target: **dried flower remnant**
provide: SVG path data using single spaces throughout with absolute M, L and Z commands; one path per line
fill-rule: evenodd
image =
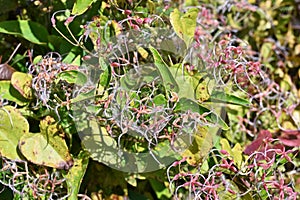
M 59 73 L 64 71 L 71 70 L 78 70 L 79 68 L 80 67 L 69 64 L 64 63 L 60 60 L 62 60 L 61 56 L 57 53 L 48 53 L 47 55 L 43 57 L 43 59 L 36 64 L 32 64 L 29 68 L 29 74 L 32 74 L 33 77 L 32 82 L 32 88 L 34 89 L 35 93 L 38 98 L 42 103 L 42 105 L 49 107 L 51 107 L 52 100 L 50 97 L 52 90 L 56 88 L 55 87 L 56 83 L 55 82 Z M 63 90 L 66 91 L 67 100 L 70 100 L 71 92 L 72 92 L 72 88 L 68 88 L 68 84 L 62 84 Z

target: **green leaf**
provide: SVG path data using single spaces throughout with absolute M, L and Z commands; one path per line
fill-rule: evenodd
M 145 172 L 151 169 L 157 169 L 163 166 L 160 166 L 150 153 L 146 153 L 134 152 L 131 151 L 119 146 L 115 138 L 114 138 L 109 134 L 104 126 L 99 124 L 95 119 L 91 119 L 87 120 L 82 120 L 78 121 L 77 126 L 77 130 L 81 139 L 82 143 L 84 147 L 90 154 L 91 158 L 106 165 L 116 168 L 121 171 L 126 171 L 132 173 L 138 173 Z M 164 161 L 163 164 L 170 164 L 175 161 L 173 152 L 170 157 L 170 151 L 167 157 L 162 156 Z M 157 151 L 155 149 L 151 152 L 155 154 L 156 159 L 160 160 L 161 151 L 158 148 Z M 169 146 L 162 144 L 159 148 L 163 151 L 165 151 L 161 149 L 169 149 Z M 151 163 L 151 166 L 148 164 Z M 140 148 L 140 146 L 137 147 Z
M 80 50 L 77 46 L 72 47 L 69 44 L 65 45 L 65 41 L 61 41 L 60 42 L 61 38 L 53 37 L 48 39 L 51 40 L 48 44 L 50 44 L 50 42 L 52 42 L 51 45 L 53 46 L 54 50 L 61 49 L 59 50 L 61 54 L 66 54 L 66 55 L 62 61 L 64 63 L 73 64 L 71 65 L 80 66 L 81 64 L 81 58 L 82 58 Z
M 209 122 L 216 123 L 224 130 L 228 130 L 229 129 L 228 125 L 224 122 L 222 118 L 216 114 L 211 112 L 210 110 L 194 101 L 190 99 L 186 98 L 180 98 L 179 101 L 176 106 L 175 111 L 178 112 L 182 111 L 184 112 L 189 111 L 196 112 L 200 114 L 209 113 L 209 114 L 205 116 L 205 120 L 206 118 Z
M 239 198 L 238 198 L 236 194 L 239 191 L 237 186 L 236 185 L 232 180 L 228 179 L 224 180 L 229 183 L 227 184 L 230 184 L 230 189 L 234 191 L 235 192 L 237 192 L 234 194 L 230 193 L 226 187 L 222 184 L 220 184 L 220 185 L 217 189 L 217 194 L 219 194 L 219 199 L 224 200 L 241 199 Z
M 137 180 L 135 176 L 133 175 L 135 174 L 125 177 L 126 182 L 132 186 L 135 187 L 137 187 Z
M 84 92 L 78 94 L 78 96 L 74 97 L 76 98 L 71 99 L 71 103 L 75 103 L 80 102 L 85 100 L 94 99 L 95 97 L 95 89 L 93 89 L 89 91 L 84 93 Z
M 166 199 L 171 199 L 172 195 L 172 194 L 169 189 L 168 187 L 168 183 L 164 183 L 159 181 L 155 179 L 149 179 L 149 181 L 156 194 L 156 197 L 159 199 L 168 198 Z
M 117 143 L 111 136 L 110 136 L 105 128 L 106 127 L 102 127 L 94 120 L 90 120 L 82 123 L 84 123 L 85 124 L 80 124 L 80 128 L 83 130 L 78 129 L 83 144 L 86 150 L 87 150 L 91 153 L 91 157 L 95 160 L 97 160 L 100 162 L 116 164 L 118 156 L 117 148 L 118 150 Z
M 69 83 L 75 83 L 75 84 L 83 86 L 87 81 L 87 78 L 85 74 L 79 71 L 75 70 L 65 70 L 67 71 L 60 72 L 57 77 L 57 82 L 61 80 L 63 80 Z
M 48 35 L 48 47 L 53 51 L 60 50 L 58 51 L 62 54 L 66 54 L 70 52 L 73 48 L 77 48 L 75 47 L 74 47 L 67 41 L 62 37 L 61 36 L 53 35 Z
M 73 165 L 73 161 L 69 153 L 68 148 L 66 144 L 64 139 L 60 136 L 61 130 L 57 128 L 57 124 L 53 118 L 48 115 L 45 119 L 40 122 L 40 127 L 41 133 L 27 133 L 22 136 L 19 142 L 19 147 L 20 151 L 24 156 L 28 160 L 33 163 L 40 165 L 42 165 L 59 169 L 69 169 Z
M 88 11 L 88 9 L 95 0 L 76 0 L 76 1 L 73 6 L 72 11 L 72 15 L 79 15 L 83 14 L 87 9 Z
M 81 55 L 77 55 L 73 60 L 71 64 L 76 66 L 80 66 L 81 64 L 81 60 L 82 56 Z
M 83 145 L 85 149 L 89 152 L 92 159 L 110 166 L 118 167 L 119 169 L 126 170 L 131 170 L 135 171 L 140 169 L 134 167 L 140 167 L 142 168 L 146 166 L 137 166 L 140 164 L 135 159 L 132 154 L 127 153 L 123 150 L 124 155 L 120 156 L 120 150 L 117 143 L 114 138 L 110 136 L 105 127 L 101 126 L 96 120 L 92 119 L 88 121 L 83 121 L 77 126 L 78 128 L 77 130 L 81 139 Z
M 185 7 L 192 6 L 198 6 L 199 4 L 200 3 L 196 0 L 185 0 L 185 5 L 184 3 Z
M 133 90 L 135 90 L 141 87 L 143 85 L 141 84 L 150 83 L 160 76 L 156 68 L 151 66 L 140 66 L 138 70 L 138 73 L 136 69 L 131 69 L 127 72 L 126 72 L 125 76 L 121 77 L 120 82 L 121 87 L 126 90 L 128 91 Z
M 65 63 L 72 63 L 72 62 L 76 57 L 76 53 L 71 51 L 67 54 L 67 57 L 66 55 L 62 62 Z
M 170 71 L 168 66 L 163 60 L 161 56 L 157 50 L 151 46 L 149 47 L 151 51 L 154 58 L 154 63 L 158 70 L 164 86 L 167 91 L 179 92 L 179 87 L 176 81 Z
M 43 58 L 43 56 L 41 55 L 36 56 L 33 60 L 33 64 L 35 65 L 39 63 Z
M 0 97 L 7 100 L 12 101 L 16 103 L 21 106 L 25 105 L 27 100 L 22 96 L 20 94 L 11 84 L 10 81 L 0 81 Z
M 154 14 L 156 7 L 155 3 L 151 0 L 147 0 L 147 8 L 149 8 L 149 10 L 150 14 Z
M 262 59 L 264 62 L 268 62 L 271 57 L 272 59 L 271 53 L 272 55 L 273 49 L 272 51 L 273 45 L 273 44 L 269 42 L 264 42 L 266 43 L 263 43 L 260 50 L 260 54 L 262 58 Z
M 166 105 L 167 101 L 167 100 L 164 95 L 160 94 L 158 95 L 153 98 L 153 103 L 158 106 L 162 105 Z
M 179 89 L 178 94 L 179 98 L 188 98 L 194 100 L 196 100 L 202 102 L 208 100 L 210 95 L 209 96 L 208 89 L 208 81 L 206 80 L 202 80 L 200 84 L 199 81 L 202 77 L 200 73 L 197 73 L 193 75 L 191 75 L 181 69 L 180 65 L 182 64 L 175 64 L 177 65 L 173 65 L 170 69 L 170 71 L 176 82 L 179 86 Z
M 216 101 L 219 102 L 223 102 L 232 104 L 239 105 L 247 107 L 249 107 L 250 103 L 247 99 L 244 99 L 221 91 L 213 91 L 211 95 L 210 100 L 214 102 Z
M 87 152 L 83 151 L 81 151 L 78 156 L 78 157 L 74 159 L 74 165 L 68 172 L 65 176 L 68 187 L 68 190 L 70 195 L 68 198 L 68 200 L 77 200 L 78 198 L 77 196 L 79 192 L 80 186 L 87 168 L 89 161 L 89 155 Z
M 27 121 L 17 109 L 11 106 L 6 106 L 0 109 L 0 119 L 1 117 L 0 126 L 0 152 L 1 156 L 3 156 L 9 159 L 16 160 L 21 160 L 18 154 L 17 149 L 19 140 L 24 134 L 28 134 L 29 130 L 29 125 Z
M 152 150 L 152 152 L 156 157 L 157 158 L 164 158 L 168 157 L 174 159 L 172 160 L 176 160 L 181 159 L 181 158 L 177 151 L 171 151 L 170 148 L 171 145 L 169 140 L 165 140 L 161 142 L 160 142 L 157 144 L 155 146 Z
M 137 173 L 132 173 L 134 174 L 128 174 L 124 177 L 127 183 L 133 186 L 133 187 L 137 187 L 137 180 L 144 180 L 148 179 L 146 177 L 142 175 Z
M 228 22 L 231 27 L 237 30 L 241 30 L 242 28 L 240 24 L 238 23 L 240 22 L 236 22 L 238 21 L 234 19 L 233 14 L 234 13 L 229 13 L 227 16 Z
M 27 40 L 35 44 L 37 44 L 42 45 L 47 43 L 48 33 L 46 28 L 38 23 L 26 20 L 19 20 L 17 21 L 6 21 L 0 22 L 0 33 L 15 35 L 22 37 Z
M 266 200 L 270 199 L 269 192 L 268 193 L 265 189 L 261 189 L 263 190 L 260 190 L 258 196 L 261 198 L 259 199 Z M 243 198 L 243 200 L 253 200 L 253 199 L 250 195 L 250 197 L 246 199 L 247 198 Z M 295 191 L 299 193 L 299 191 L 295 190 Z M 300 186 L 298 185 L 298 183 L 296 187 Z
M 20 72 L 14 72 L 11 79 L 11 83 L 16 90 L 25 98 L 28 99 L 32 99 L 32 95 L 33 96 L 31 84 L 32 84 L 32 76 L 29 74 L 24 73 Z
M 108 86 L 109 83 L 111 78 L 111 69 L 106 63 L 104 59 L 105 58 L 100 57 L 99 60 L 99 64 L 102 71 L 103 69 L 103 71 L 100 75 L 100 84 L 104 87 Z
M 190 44 L 194 36 L 195 31 L 196 27 L 196 21 L 198 13 L 198 9 L 197 8 L 193 8 L 189 9 L 186 13 L 182 14 L 177 8 L 170 14 L 170 20 L 173 27 L 177 35 L 182 39 L 183 39 L 187 46 Z

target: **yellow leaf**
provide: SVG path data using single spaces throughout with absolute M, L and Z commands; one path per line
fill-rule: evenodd
M 234 19 L 232 14 L 230 14 L 232 13 L 228 14 L 227 18 L 228 18 L 229 23 L 231 26 L 232 27 L 235 29 L 240 30 L 242 28 L 238 23 L 238 21 L 237 23 L 235 19 Z
M 41 133 L 27 133 L 22 136 L 19 141 L 19 145 L 18 146 L 20 151 L 26 159 L 38 165 L 42 165 L 55 168 L 62 169 L 68 169 L 73 166 L 73 160 L 69 152 L 68 147 L 65 141 L 61 136 L 60 133 L 65 134 L 57 128 L 57 124 L 53 118 L 48 116 L 40 122 L 40 127 Z
M 192 138 L 192 143 L 188 142 L 190 141 L 186 141 L 187 143 L 185 144 L 189 145 L 188 149 L 187 149 L 181 154 L 183 157 L 187 157 L 187 160 L 188 164 L 195 166 L 195 165 L 199 165 L 208 154 L 211 149 L 213 146 L 213 134 L 209 133 L 208 135 L 208 129 L 205 127 L 198 126 L 198 127 Z
M 116 36 L 118 36 L 121 32 L 122 30 L 119 24 L 114 20 L 112 21 L 112 25 L 114 29 Z
M 233 148 L 232 149 L 227 139 L 222 138 L 220 141 L 220 143 L 222 147 L 222 149 L 227 151 L 232 158 L 235 164 L 239 167 L 240 167 L 242 162 L 243 158 L 242 154 L 243 150 L 240 144 L 238 143 L 237 142 Z
M 190 44 L 194 36 L 195 31 L 196 27 L 196 21 L 198 13 L 198 9 L 196 8 L 191 8 L 184 14 L 181 13 L 178 9 L 174 9 L 174 10 L 170 15 L 170 20 L 176 34 L 182 39 L 183 39 L 187 46 Z
M 295 55 L 296 55 L 300 54 L 300 44 L 297 44 L 295 47 L 294 51 Z
M 242 155 L 243 149 L 239 143 L 236 143 L 232 150 L 232 155 L 234 159 L 234 163 L 239 167 L 241 166 L 243 160 L 243 156 Z
M 149 54 L 148 53 L 145 49 L 141 47 L 137 47 L 137 50 L 140 55 L 145 59 L 147 58 Z

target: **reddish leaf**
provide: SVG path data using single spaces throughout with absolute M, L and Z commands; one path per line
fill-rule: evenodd
M 6 63 L 2 64 L 0 64 L 0 80 L 10 80 L 12 76 L 12 75 L 16 70 Z
M 262 145 L 263 143 L 264 145 L 264 140 L 268 140 L 268 139 L 272 138 L 272 134 L 267 130 L 261 130 L 257 138 L 249 145 L 248 145 L 244 151 L 245 154 L 248 155 L 249 155 L 258 150 L 259 150 L 259 149 Z
M 279 139 L 283 144 L 287 146 L 296 147 L 300 146 L 300 131 L 296 130 L 289 130 L 287 131 L 282 131 L 281 136 L 280 135 Z

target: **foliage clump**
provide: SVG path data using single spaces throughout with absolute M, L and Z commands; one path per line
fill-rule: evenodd
M 23 50 L 34 49 L 22 55 L 18 54 L 14 57 L 12 65 L 16 70 L 10 79 L 0 81 L 0 146 L 0 152 L 2 157 L 1 184 L 5 188 L 3 194 L 12 198 L 85 199 L 124 199 L 129 198 L 172 199 L 298 199 L 300 190 L 299 158 L 300 135 L 299 86 L 299 63 L 297 57 L 299 53 L 299 32 L 296 25 L 297 5 L 295 1 L 182 1 L 90 1 L 75 1 L 74 6 L 61 0 L 49 5 L 41 1 L 28 2 L 26 6 L 20 3 L 22 11 L 17 20 L 0 22 L 0 32 L 7 36 L 1 43 L 8 43 L 11 35 L 18 35 L 14 40 L 24 43 Z M 29 14 L 32 6 L 42 10 L 36 17 Z M 37 23 L 43 19 L 50 25 L 45 27 Z M 9 143 L 10 148 L 1 148 Z

